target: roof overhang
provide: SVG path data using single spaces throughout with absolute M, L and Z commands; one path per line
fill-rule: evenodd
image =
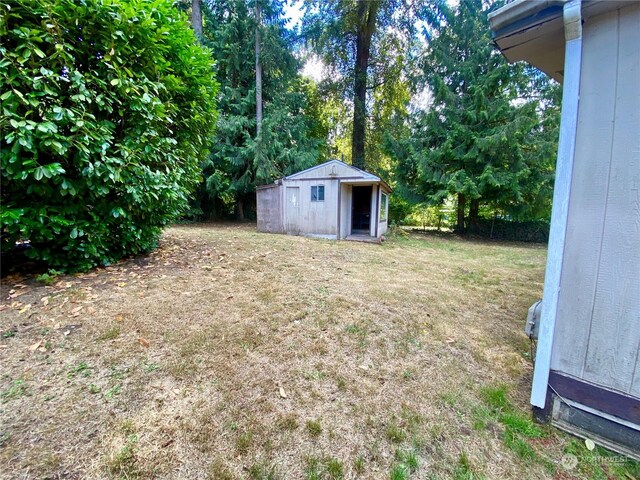
M 553 78 L 562 83 L 564 76 L 564 63 L 565 43 L 563 17 L 563 8 L 567 0 L 516 0 L 489 14 L 489 21 L 495 43 L 509 62 L 524 60 Z M 587 19 L 607 11 L 620 8 L 630 2 L 623 0 L 582 0 L 582 18 Z
M 370 185 L 381 185 L 389 194 L 393 191 L 389 185 L 384 181 L 380 179 L 375 180 L 371 179 L 348 179 L 344 180 L 341 180 L 340 184 L 349 185 L 367 186 Z

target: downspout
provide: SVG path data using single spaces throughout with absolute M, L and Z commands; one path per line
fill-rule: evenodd
M 575 149 L 579 102 L 582 50 L 582 31 L 581 0 L 570 0 L 564 4 L 563 15 L 566 45 L 565 50 L 564 75 L 561 119 L 549 241 L 539 335 L 531 396 L 531 404 L 536 407 L 545 408 L 556 320 L 558 307 L 569 206 Z

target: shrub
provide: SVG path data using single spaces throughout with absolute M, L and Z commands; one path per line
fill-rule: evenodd
M 199 178 L 198 164 L 207 153 L 216 120 L 215 99 L 217 88 L 210 53 L 199 46 L 184 14 L 173 8 L 171 0 L 11 0 L 0 3 L 0 99 L 2 103 L 1 198 L 3 206 L 0 216 L 2 251 L 13 249 L 18 241 L 29 241 L 28 257 L 46 261 L 49 266 L 73 271 L 107 263 L 127 255 L 148 251 L 155 246 L 162 227 L 180 214 Z

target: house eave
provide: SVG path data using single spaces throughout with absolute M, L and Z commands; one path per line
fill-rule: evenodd
M 516 0 L 489 14 L 489 22 L 495 44 L 509 62 L 524 61 L 534 66 L 556 80 L 562 83 L 564 79 L 564 63 L 565 43 L 563 19 L 563 8 L 568 0 Z M 622 0 L 582 0 L 582 18 L 586 20 L 591 17 L 612 10 L 618 9 L 629 3 Z

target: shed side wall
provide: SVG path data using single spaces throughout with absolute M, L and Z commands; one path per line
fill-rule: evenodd
M 259 232 L 278 233 L 284 233 L 282 218 L 281 186 L 273 186 L 275 187 L 257 189 L 257 203 L 256 207 L 257 221 L 257 228 Z
M 583 30 L 583 53 L 579 111 L 573 176 L 555 336 L 551 369 L 624 393 L 640 396 L 640 366 L 638 356 L 640 344 L 640 206 L 640 48 L 640 5 L 636 3 L 625 8 L 589 19 Z

